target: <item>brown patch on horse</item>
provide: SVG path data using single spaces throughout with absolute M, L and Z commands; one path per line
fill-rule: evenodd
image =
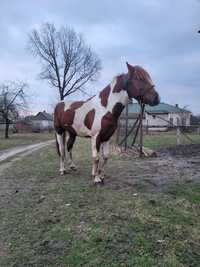
M 114 133 L 117 127 L 117 120 L 113 115 L 111 112 L 108 112 L 102 117 L 101 122 L 101 129 L 98 136 L 97 135 L 96 144 L 97 151 L 99 151 L 101 143 L 104 142 L 108 141 L 110 138 Z
M 119 102 L 115 104 L 112 110 L 113 117 L 116 119 L 118 119 L 121 114 L 121 113 L 123 110 L 125 106 L 121 103 L 120 104 Z
M 56 131 L 60 134 L 63 132 L 65 127 L 68 126 L 72 125 L 74 119 L 75 113 L 74 109 L 67 109 L 66 111 L 64 110 L 65 106 L 64 102 L 61 102 L 56 105 L 54 113 L 54 127 Z
M 57 104 L 54 111 L 54 127 L 56 131 L 58 134 L 62 134 L 63 132 L 63 130 L 60 118 L 61 118 L 61 115 L 64 110 L 64 104 L 65 103 L 61 102 Z
M 107 112 L 102 118 L 101 123 L 101 129 L 98 136 L 97 135 L 96 145 L 98 152 L 100 148 L 100 144 L 109 140 L 114 133 L 117 128 L 117 125 L 118 119 L 121 113 L 124 108 L 124 106 L 123 104 L 118 102 L 118 103 L 115 104 L 112 110 L 112 114 L 111 112 Z
M 72 109 L 68 109 L 61 115 L 63 115 L 62 118 L 62 125 L 65 126 L 71 126 L 73 123 L 75 115 L 75 111 Z
M 70 110 L 71 109 L 75 110 L 79 108 L 83 105 L 85 101 L 77 101 L 73 102 L 70 106 Z
M 117 81 L 113 89 L 113 93 L 118 93 L 122 91 L 123 90 L 125 90 L 124 85 L 124 74 L 122 74 L 116 77 Z
M 69 135 L 69 137 L 67 143 L 67 150 L 69 151 L 71 150 L 76 139 L 77 134 L 76 133 L 76 132 L 73 127 L 69 126 L 68 126 L 64 129 L 66 129 Z
M 100 97 L 101 101 L 102 106 L 106 107 L 108 102 L 108 98 L 111 90 L 110 85 L 109 85 L 103 89 L 99 94 L 99 99 Z
M 87 113 L 85 118 L 84 121 L 84 125 L 90 130 L 91 130 L 93 123 L 95 115 L 95 109 L 90 110 L 88 113 Z

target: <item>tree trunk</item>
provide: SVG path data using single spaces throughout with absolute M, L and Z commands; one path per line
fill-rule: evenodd
M 9 134 L 9 126 L 10 122 L 9 119 L 6 119 L 6 123 L 5 132 L 5 139 L 8 139 L 9 137 L 8 132 Z

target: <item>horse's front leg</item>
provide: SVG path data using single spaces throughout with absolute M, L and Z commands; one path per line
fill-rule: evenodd
M 105 176 L 105 166 L 107 163 L 109 155 L 109 141 L 102 143 L 101 148 L 102 156 L 102 160 L 99 164 L 98 171 L 102 181 L 104 180 Z
M 93 161 L 92 172 L 92 176 L 94 179 L 94 184 L 102 184 L 102 180 L 98 170 L 99 168 L 100 152 L 99 154 L 100 144 L 98 146 L 97 141 L 97 136 L 95 136 L 91 138 L 92 150 L 92 157 Z

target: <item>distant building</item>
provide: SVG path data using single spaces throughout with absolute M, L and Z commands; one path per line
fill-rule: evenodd
M 14 126 L 13 128 L 13 132 L 20 133 L 25 133 L 34 131 L 32 129 L 32 125 L 31 121 L 25 119 L 21 119 L 16 121 Z
M 49 131 L 53 130 L 53 116 L 45 111 L 41 112 L 38 112 L 34 117 L 33 115 L 25 117 L 26 118 L 17 121 L 15 125 L 16 131 L 17 132 L 36 132 Z
M 45 111 L 41 112 L 38 112 L 32 119 L 32 126 L 34 131 L 43 131 L 47 130 L 49 131 L 53 129 L 53 116 Z
M 192 113 L 189 111 L 185 109 L 180 108 L 177 104 L 175 106 L 168 104 L 164 103 L 160 103 L 160 104 L 156 106 L 152 106 L 146 105 L 145 107 L 145 111 L 143 119 L 143 125 L 148 127 L 153 130 L 166 130 L 170 127 L 177 126 L 190 126 L 191 124 L 191 117 Z M 128 106 L 128 116 L 130 120 L 134 120 L 138 117 L 138 115 L 140 112 L 140 107 L 138 103 L 130 103 Z M 122 119 L 123 119 L 125 115 L 125 110 L 122 115 Z M 133 123 L 130 121 L 131 125 Z

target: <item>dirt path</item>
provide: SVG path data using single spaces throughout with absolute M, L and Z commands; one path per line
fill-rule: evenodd
M 55 140 L 51 140 L 43 142 L 42 142 L 31 145 L 20 146 L 4 150 L 0 151 L 0 172 L 5 169 L 9 167 L 12 163 L 37 150 L 53 143 L 54 141 Z M 10 159 L 9 160 L 9 161 L 6 160 Z

